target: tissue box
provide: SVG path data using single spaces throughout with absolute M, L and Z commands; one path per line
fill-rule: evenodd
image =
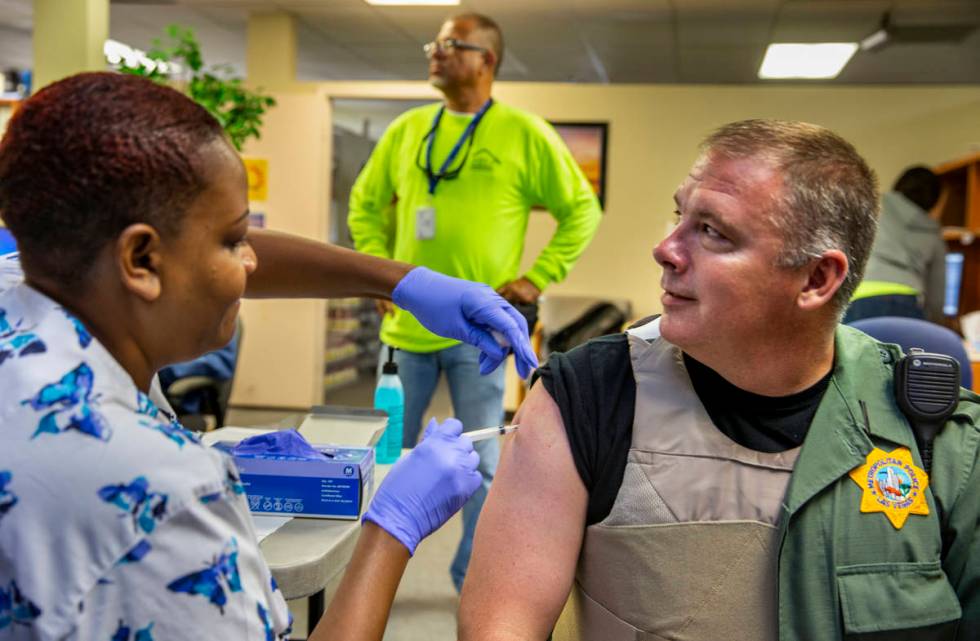
M 316 518 L 358 519 L 372 494 L 374 482 L 374 451 L 370 448 L 353 448 L 318 445 L 311 446 L 329 457 L 323 460 L 313 460 L 278 454 L 231 454 L 236 442 L 222 441 L 213 445 L 232 456 L 238 468 L 248 500 L 250 511 L 254 514 Z

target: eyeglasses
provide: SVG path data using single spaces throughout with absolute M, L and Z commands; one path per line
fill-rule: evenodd
M 487 52 L 486 48 L 459 40 L 454 38 L 448 38 L 441 41 L 433 41 L 423 45 L 423 51 L 426 57 L 432 57 L 435 53 L 440 52 L 450 54 L 457 50 Z

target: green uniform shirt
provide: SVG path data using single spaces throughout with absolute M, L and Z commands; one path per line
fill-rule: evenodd
M 426 267 L 445 274 L 488 284 L 495 288 L 520 276 L 519 271 L 530 207 L 544 205 L 559 223 L 554 236 L 525 276 L 540 289 L 563 279 L 596 232 L 601 214 L 596 196 L 561 138 L 545 120 L 495 101 L 478 125 L 470 145 L 464 145 L 448 171 L 458 168 L 469 147 L 465 163 L 456 179 L 441 180 L 430 198 L 425 171 L 425 139 L 440 105 L 434 104 L 410 110 L 396 119 L 383 135 L 352 189 L 348 222 L 357 250 Z M 429 333 L 408 312 L 399 310 L 384 319 L 380 338 L 392 346 L 415 352 L 433 352 L 458 343 Z M 474 115 L 444 112 L 437 130 L 432 155 L 433 171 L 438 170 Z M 420 240 L 416 237 L 417 208 L 428 205 L 435 209 L 435 238 Z
M 901 529 L 895 529 L 883 513 L 861 513 L 862 490 L 847 474 L 862 463 L 874 446 L 888 452 L 902 446 L 910 448 L 917 466 L 923 466 L 909 424 L 896 404 L 893 389 L 893 366 L 902 355 L 896 346 L 880 344 L 854 329 L 841 326 L 837 333 L 835 370 L 830 384 L 814 418 L 791 477 L 780 521 L 782 536 L 779 558 L 779 623 L 781 641 L 825 641 L 847 639 L 929 640 L 934 639 L 980 639 L 980 468 L 977 463 L 980 440 L 980 397 L 962 389 L 959 407 L 935 441 L 932 472 L 926 494 L 931 515 L 909 515 Z

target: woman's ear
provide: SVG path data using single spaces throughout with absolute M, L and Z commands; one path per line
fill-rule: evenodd
M 162 287 L 160 276 L 160 267 L 163 261 L 161 238 L 156 229 L 144 223 L 135 223 L 123 230 L 115 242 L 116 254 L 115 258 L 119 269 L 120 278 L 124 288 L 148 302 L 153 302 L 161 295 Z
M 823 253 L 821 257 L 807 267 L 807 279 L 797 299 L 798 304 L 801 309 L 812 311 L 822 307 L 832 301 L 836 293 L 843 283 L 848 272 L 848 260 L 845 254 L 838 250 L 830 250 Z

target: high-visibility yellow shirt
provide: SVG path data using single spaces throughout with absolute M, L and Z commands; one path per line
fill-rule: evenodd
M 594 235 L 601 217 L 598 201 L 584 174 L 555 130 L 541 118 L 495 101 L 478 124 L 471 143 L 464 144 L 448 171 L 453 172 L 466 157 L 457 178 L 441 180 L 431 197 L 425 167 L 426 136 L 441 105 L 435 104 L 409 110 L 396 119 L 382 136 L 351 191 L 348 223 L 358 251 L 427 267 L 445 274 L 488 284 L 494 289 L 518 277 L 530 209 L 536 205 L 544 206 L 559 223 L 553 237 L 524 276 L 540 289 L 563 279 Z M 458 343 L 429 333 L 407 312 L 398 310 L 382 322 L 381 339 L 388 344 L 413 352 L 433 352 Z M 445 111 L 436 132 L 432 156 L 433 171 L 438 171 L 474 115 Z M 434 237 L 420 240 L 415 233 L 419 207 L 435 208 Z

